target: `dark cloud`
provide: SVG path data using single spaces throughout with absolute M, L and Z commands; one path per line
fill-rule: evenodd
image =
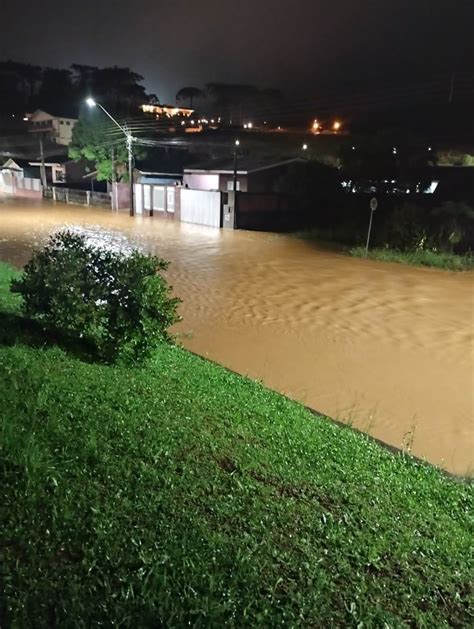
M 145 76 L 148 90 L 156 92 L 162 100 L 173 100 L 177 90 L 185 84 L 201 85 L 213 81 L 243 82 L 282 88 L 287 94 L 316 94 L 321 86 L 356 81 L 386 81 L 387 77 L 432 76 L 458 68 L 471 68 L 474 58 L 471 30 L 474 19 L 474 1 L 464 0 L 247 0 L 232 2 L 225 0 L 144 0 L 126 3 L 121 0 L 83 0 L 79 2 L 48 0 L 37 1 L 23 0 L 17 3 L 3 2 L 0 42 L 0 57 L 56 66 L 67 66 L 72 62 L 95 65 L 123 65 L 131 67 Z

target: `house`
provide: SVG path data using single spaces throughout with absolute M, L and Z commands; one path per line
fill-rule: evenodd
M 182 151 L 175 150 L 167 148 L 156 148 L 152 149 L 148 149 L 145 157 L 136 159 L 134 178 L 137 183 L 171 185 L 177 185 L 182 183 L 183 179 L 183 168 L 186 158 L 186 154 Z
M 222 158 L 198 164 L 184 169 L 183 182 L 184 186 L 190 188 L 198 190 L 214 190 L 225 192 L 233 190 L 234 169 L 236 166 L 237 191 L 259 193 L 267 193 L 276 191 L 278 181 L 287 174 L 292 164 L 306 161 L 302 158 L 291 158 L 277 161 L 273 161 L 243 156 L 238 158 L 235 165 L 232 158 Z
M 34 113 L 24 116 L 28 119 L 30 132 L 43 133 L 51 140 L 58 144 L 66 146 L 70 144 L 72 139 L 72 131 L 78 119 L 72 116 L 57 115 L 38 109 Z
M 149 113 L 153 114 L 158 118 L 163 118 L 184 117 L 189 118 L 194 113 L 194 109 L 179 107 L 174 105 L 156 104 L 141 104 L 141 110 L 145 113 Z
M 66 179 L 66 165 L 70 160 L 67 155 L 57 155 L 55 156 L 49 156 L 45 158 L 45 164 L 46 179 L 48 183 L 53 185 L 56 184 L 65 183 Z M 29 161 L 30 166 L 41 168 L 41 161 Z
M 6 194 L 34 197 L 41 197 L 42 193 L 39 167 L 33 166 L 28 160 L 17 158 L 9 158 L 0 168 L 0 191 Z
M 17 158 L 9 158 L 1 167 L 2 172 L 9 172 L 13 174 L 17 177 L 24 178 L 24 177 L 31 178 L 40 178 L 40 170 L 39 165 L 37 166 L 31 164 L 30 160 Z

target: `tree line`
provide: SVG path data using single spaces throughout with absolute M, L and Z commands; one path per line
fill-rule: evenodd
M 73 64 L 68 68 L 45 67 L 8 60 L 0 62 L 0 114 L 20 114 L 40 108 L 60 113 L 77 112 L 78 106 L 84 99 L 91 95 L 107 105 L 117 113 L 128 114 L 140 105 L 157 97 L 152 94 L 147 94 L 145 88 L 142 84 L 143 77 L 129 68 L 115 66 L 102 68 L 88 65 Z

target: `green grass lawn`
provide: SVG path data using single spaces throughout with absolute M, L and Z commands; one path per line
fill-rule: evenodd
M 474 257 L 471 255 L 458 255 L 453 253 L 439 252 L 428 250 L 423 250 L 408 252 L 400 251 L 396 249 L 384 248 L 378 248 L 370 249 L 367 256 L 366 255 L 365 247 L 355 247 L 350 250 L 350 254 L 355 257 L 365 257 L 381 261 L 396 262 L 418 266 L 425 266 L 457 271 L 474 270 Z
M 104 626 L 137 627 L 293 627 L 411 627 L 473 626 L 474 616 L 471 585 L 473 487 L 402 455 L 396 456 L 351 429 L 342 428 L 254 382 L 175 347 L 163 347 L 149 363 L 138 369 L 89 363 L 71 353 L 42 341 L 41 335 L 17 316 L 18 300 L 8 294 L 9 267 L 0 266 L 0 398 L 1 420 L 0 461 L 0 568 L 1 580 L 0 627 Z

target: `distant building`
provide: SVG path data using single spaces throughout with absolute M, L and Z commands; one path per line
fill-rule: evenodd
M 63 154 L 64 155 L 48 156 L 45 160 L 46 181 L 50 184 L 58 184 L 66 182 L 66 164 L 71 161 L 68 156 Z M 41 162 L 37 160 L 29 162 L 30 166 L 40 168 Z
M 292 164 L 306 161 L 301 158 L 293 158 L 277 161 L 261 160 L 244 157 L 237 159 L 237 191 L 261 193 L 274 192 L 276 188 L 276 183 L 285 175 Z M 234 170 L 234 163 L 232 158 L 225 158 L 201 163 L 184 169 L 183 184 L 190 188 L 198 190 L 213 190 L 225 192 L 233 190 Z
M 72 139 L 72 131 L 77 121 L 77 118 L 63 116 L 61 115 L 54 115 L 48 112 L 39 109 L 31 114 L 27 114 L 29 125 L 29 130 L 32 132 L 43 133 L 48 136 L 48 139 L 58 144 L 66 146 L 70 144 Z
M 154 114 L 157 118 L 164 117 L 168 118 L 179 117 L 184 117 L 189 118 L 195 111 L 192 109 L 180 107 L 174 105 L 156 104 L 144 104 L 140 107 L 144 113 L 149 113 Z

